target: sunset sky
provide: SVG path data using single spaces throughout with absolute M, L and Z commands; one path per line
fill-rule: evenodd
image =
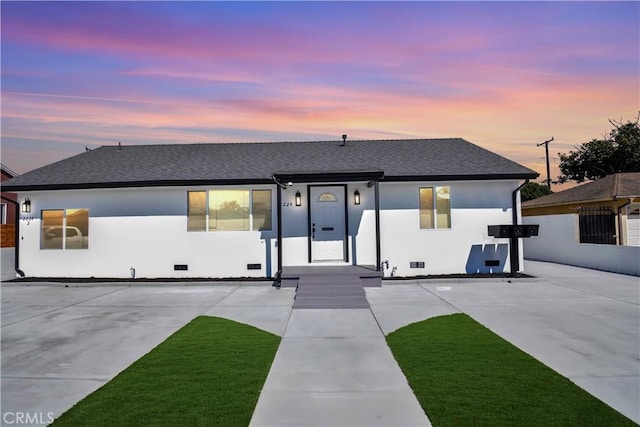
M 201 2 L 1 2 L 1 105 L 2 163 L 21 173 L 102 145 L 273 141 L 338 140 L 343 133 L 354 139 L 461 137 L 532 168 L 544 175 L 544 148 L 535 145 L 554 136 L 549 150 L 553 157 L 610 130 L 608 119 L 635 120 L 640 108 L 640 2 L 631 2 Z M 552 158 L 553 177 L 557 176 L 557 160 Z

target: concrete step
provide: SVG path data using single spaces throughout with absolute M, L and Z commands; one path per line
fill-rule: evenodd
M 308 287 L 300 286 L 296 293 L 296 298 L 304 296 L 321 296 L 326 297 L 349 296 L 360 296 L 364 297 L 366 294 L 362 286 L 348 286 L 350 287 L 342 286 L 320 287 Z
M 298 285 L 298 278 L 281 278 L 280 285 L 281 288 L 296 288 Z
M 294 309 L 349 309 L 362 308 L 366 309 L 370 307 L 366 298 L 360 297 L 317 297 L 307 296 L 307 297 L 296 299 L 293 306 Z
M 310 287 L 321 287 L 319 288 L 328 287 L 362 287 L 362 281 L 358 280 L 342 281 L 331 281 L 329 280 L 321 282 L 311 282 L 302 280 L 299 282 L 299 286 Z

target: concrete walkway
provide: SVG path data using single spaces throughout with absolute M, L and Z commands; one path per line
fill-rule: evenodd
M 261 394 L 250 425 L 256 426 L 431 426 L 430 422 L 424 413 L 387 345 L 383 334 L 370 309 L 297 309 L 293 311 L 263 390 Z

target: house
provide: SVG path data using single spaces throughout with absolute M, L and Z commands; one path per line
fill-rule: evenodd
M 598 180 L 522 203 L 522 216 L 536 216 L 569 214 L 577 215 L 578 223 L 578 238 L 581 243 L 616 244 L 621 245 L 640 246 L 640 172 L 612 174 Z
M 522 204 L 523 224 L 540 224 L 540 233 L 537 238 L 524 242 L 524 256 L 529 259 L 555 262 L 632 275 L 640 275 L 640 173 L 618 173 L 570 189 L 527 201 Z
M 5 184 L 6 188 L 19 193 L 19 200 L 25 208 L 20 220 L 20 270 L 30 277 L 216 277 L 277 277 L 288 266 L 366 265 L 393 276 L 511 271 L 508 241 L 487 235 L 487 225 L 517 223 L 519 212 L 519 188 L 523 181 L 537 177 L 538 173 L 462 139 L 346 140 L 346 134 L 341 141 L 118 146 L 104 146 L 18 176 Z M 521 256 L 515 251 L 515 267 Z

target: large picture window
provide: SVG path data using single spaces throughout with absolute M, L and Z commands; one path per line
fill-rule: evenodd
M 187 191 L 187 231 L 267 231 L 272 230 L 272 191 L 268 189 L 258 189 L 254 190 L 244 189 L 216 189 L 204 191 Z
M 43 210 L 41 213 L 41 222 L 42 226 L 41 233 L 41 249 L 88 249 L 89 229 L 89 209 L 60 209 L 58 210 Z
M 420 227 L 422 229 L 447 229 L 451 228 L 451 215 L 450 192 L 450 187 L 435 187 L 435 192 L 433 187 L 419 188 Z

